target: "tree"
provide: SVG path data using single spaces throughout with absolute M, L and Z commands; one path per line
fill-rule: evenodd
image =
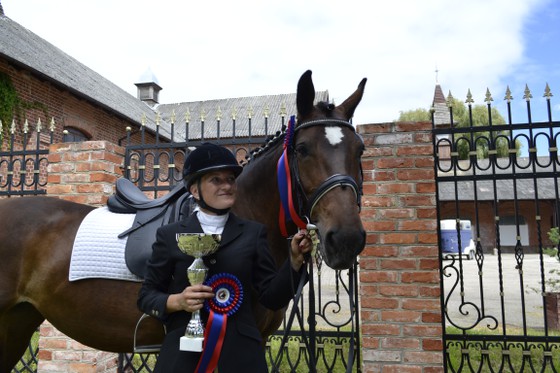
M 431 120 L 431 116 L 429 111 L 425 109 L 421 108 L 418 108 L 414 110 L 404 111 L 399 111 L 400 115 L 398 119 L 398 121 L 411 121 L 416 122 L 429 121 Z
M 497 157 L 508 157 L 511 138 L 508 131 L 473 131 L 473 132 L 454 135 L 454 143 L 460 159 L 468 159 L 471 146 L 471 143 L 476 143 L 475 147 L 478 159 L 489 158 L 489 152 L 491 145 L 495 148 Z M 456 128 L 475 127 L 486 126 L 490 125 L 487 105 L 471 105 L 471 111 L 465 103 L 458 99 L 452 97 L 452 107 L 454 126 Z M 398 121 L 431 121 L 431 113 L 425 109 L 419 108 L 414 110 L 404 111 L 400 111 Z M 490 108 L 492 125 L 498 125 L 506 123 L 504 118 L 495 107 Z M 514 146 L 519 156 L 521 143 L 516 139 Z

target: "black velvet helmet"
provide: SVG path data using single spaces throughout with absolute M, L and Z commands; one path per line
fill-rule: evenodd
M 227 149 L 212 143 L 204 143 L 189 153 L 185 161 L 183 171 L 183 178 L 187 189 L 201 176 L 206 173 L 211 171 L 229 169 L 233 171 L 236 178 L 242 172 L 243 168 L 237 161 L 234 155 Z

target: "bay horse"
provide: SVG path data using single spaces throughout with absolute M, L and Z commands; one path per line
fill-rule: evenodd
M 31 337 L 39 325 L 46 319 L 56 328 L 76 341 L 96 349 L 115 352 L 132 352 L 134 329 L 142 313 L 135 307 L 140 283 L 119 280 L 89 279 L 70 282 L 68 276 L 73 241 L 81 222 L 94 207 L 50 197 L 30 197 L 0 200 L 0 343 L 0 373 L 9 373 L 25 351 Z M 300 218 L 316 225 L 321 242 L 319 246 L 324 262 L 335 269 L 348 269 L 365 246 L 365 232 L 359 215 L 361 191 L 361 157 L 364 145 L 349 122 L 363 95 L 366 79 L 361 81 L 356 91 L 339 106 L 324 102 L 314 105 L 315 92 L 310 71 L 306 71 L 300 78 L 297 89 L 297 123 L 292 132 L 292 143 L 285 148 L 292 173 L 295 209 L 301 213 Z M 238 182 L 238 195 L 234 211 L 240 216 L 267 224 L 270 249 L 279 264 L 288 256 L 288 241 L 279 229 L 280 194 L 277 182 L 277 164 L 286 143 L 283 134 L 272 140 L 246 164 Z M 160 344 L 163 338 L 161 323 L 148 317 L 137 336 L 138 345 Z M 260 310 L 255 311 L 260 329 L 265 339 L 279 327 L 283 314 Z M 286 229 L 288 233 L 296 233 L 294 222 L 288 222 Z

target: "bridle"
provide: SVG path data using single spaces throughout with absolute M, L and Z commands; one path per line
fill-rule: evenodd
M 352 176 L 344 174 L 334 174 L 326 178 L 317 188 L 311 196 L 307 197 L 302 185 L 297 159 L 297 152 L 294 146 L 295 138 L 298 132 L 316 126 L 336 126 L 351 129 L 354 134 L 363 143 L 362 137 L 357 134 L 353 125 L 348 121 L 337 119 L 321 119 L 304 122 L 296 126 L 293 116 L 288 125 L 284 146 L 285 150 L 283 157 L 287 157 L 289 161 L 288 179 L 291 185 L 286 185 L 287 188 L 291 188 L 291 200 L 282 202 L 286 211 L 286 218 L 293 221 L 299 228 L 305 228 L 306 223 L 312 223 L 311 219 L 314 209 L 322 198 L 333 189 L 340 187 L 350 187 L 354 193 L 357 206 L 361 209 L 361 203 L 363 176 L 363 170 L 360 162 L 360 178 L 357 182 Z
M 295 127 L 295 120 L 292 116 L 287 130 L 284 145 L 284 151 L 278 162 L 278 184 L 281 197 L 280 228 L 283 235 L 287 237 L 286 220 L 291 220 L 301 229 L 307 228 L 310 233 L 318 235 L 317 227 L 311 222 L 313 210 L 321 199 L 332 190 L 338 187 L 350 187 L 355 195 L 357 205 L 361 210 L 361 202 L 363 178 L 363 169 L 360 161 L 360 178 L 357 182 L 351 175 L 339 174 L 334 174 L 326 178 L 308 199 L 303 188 L 300 177 L 296 151 L 293 143 L 297 132 L 314 126 L 336 126 L 350 128 L 363 144 L 363 141 L 350 122 L 336 119 L 322 119 L 305 122 Z M 281 342 L 281 346 L 285 346 L 295 317 L 297 317 L 302 335 L 302 339 L 310 355 L 310 372 L 315 373 L 316 369 L 313 364 L 315 351 L 310 347 L 309 339 L 314 340 L 316 335 L 310 333 L 308 341 L 305 331 L 304 322 L 298 306 L 303 293 L 303 289 L 308 279 L 310 303 L 314 301 L 313 268 L 313 261 L 308 258 L 307 261 L 309 277 L 301 276 L 298 286 L 294 291 L 293 306 L 288 319 Z M 353 370 L 355 353 L 354 348 L 354 327 L 352 323 L 352 334 L 349 345 L 348 360 L 346 372 L 349 373 Z M 277 369 L 281 355 L 280 353 L 275 360 L 273 372 L 277 372 Z M 352 295 L 350 299 L 351 310 L 355 310 Z M 351 280 L 349 286 L 354 289 L 355 283 Z

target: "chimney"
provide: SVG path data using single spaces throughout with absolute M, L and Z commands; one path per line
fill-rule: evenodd
M 142 75 L 137 83 L 134 84 L 137 86 L 137 98 L 146 103 L 152 107 L 159 103 L 159 93 L 162 89 L 159 85 L 157 79 L 149 67 Z

